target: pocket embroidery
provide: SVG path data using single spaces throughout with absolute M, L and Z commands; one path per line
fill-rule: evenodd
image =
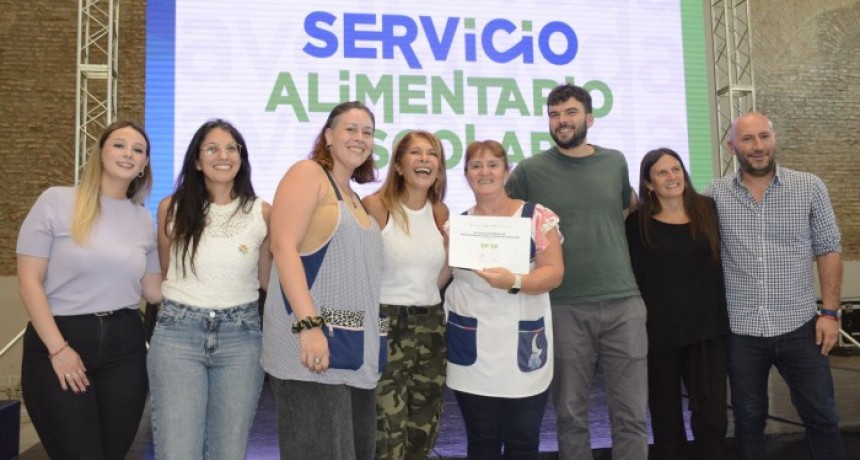
M 519 368 L 522 372 L 530 372 L 544 367 L 547 361 L 549 344 L 546 336 L 545 319 L 541 318 L 537 320 L 527 321 L 519 321 L 517 360 Z

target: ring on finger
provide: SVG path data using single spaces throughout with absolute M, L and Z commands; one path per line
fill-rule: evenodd
M 321 364 L 321 358 L 319 357 L 315 357 L 313 361 L 315 365 L 317 365 Z
M 69 378 L 71 378 L 72 374 L 70 373 L 66 373 L 65 372 L 64 377 L 68 379 Z

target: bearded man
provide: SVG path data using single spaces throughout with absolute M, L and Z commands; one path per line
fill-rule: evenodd
M 645 460 L 648 453 L 646 416 L 647 394 L 647 358 L 646 311 L 631 268 L 624 225 L 624 216 L 636 206 L 637 200 L 630 184 L 626 159 L 620 151 L 587 143 L 587 130 L 594 122 L 591 96 L 584 88 L 564 83 L 551 90 L 547 98 L 550 133 L 556 146 L 520 162 L 505 186 L 510 197 L 541 203 L 557 212 L 565 240 L 563 247 L 565 274 L 561 285 L 551 292 L 554 337 L 555 371 L 553 383 L 560 459 L 592 459 L 588 418 L 591 384 L 596 368 L 603 372 L 612 427 L 612 459 Z
M 758 460 L 767 458 L 764 432 L 768 414 L 768 378 L 771 367 L 776 367 L 791 391 L 791 399 L 806 428 L 806 441 L 810 458 L 841 460 L 844 456 L 828 354 L 837 341 L 842 274 L 841 237 L 826 187 L 816 175 L 783 167 L 777 163 L 776 133 L 770 119 L 761 113 L 749 113 L 740 116 L 732 123 L 728 143 L 740 167 L 736 173 L 714 180 L 704 192 L 716 201 L 719 218 L 722 256 L 731 334 L 725 339 L 737 452 L 741 460 Z M 817 309 L 812 260 L 816 262 L 820 283 L 822 307 Z

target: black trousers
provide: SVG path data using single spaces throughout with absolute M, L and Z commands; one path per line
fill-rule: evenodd
M 720 337 L 662 353 L 650 353 L 648 357 L 649 405 L 654 443 L 650 458 L 657 460 L 711 459 L 722 460 L 725 454 L 725 441 L 728 421 L 727 410 L 727 369 L 724 339 Z M 688 407 L 691 413 L 690 424 L 694 440 L 688 444 L 684 421 L 681 382 L 690 397 Z
M 22 389 L 26 408 L 43 445 L 51 459 L 122 460 L 132 444 L 140 422 L 145 403 L 148 387 L 143 323 L 138 310 L 122 309 L 106 316 L 84 315 L 55 317 L 59 329 L 69 344 L 81 357 L 91 384 L 84 393 L 75 394 L 71 390 L 63 391 L 48 356 L 48 351 L 30 323 L 25 331 L 22 369 Z
M 549 393 L 548 389 L 536 395 L 520 398 L 488 397 L 460 391 L 453 391 L 466 426 L 467 444 L 467 455 L 470 460 L 535 460 L 539 459 L 540 429 Z

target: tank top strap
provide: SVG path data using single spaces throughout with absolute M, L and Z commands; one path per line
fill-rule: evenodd
M 342 202 L 344 201 L 339 188 L 336 184 L 331 174 L 328 169 L 323 166 L 322 168 L 326 174 L 328 179 L 331 184 L 334 191 L 336 195 L 337 201 Z M 369 212 L 363 201 L 362 202 L 359 198 L 358 202 L 362 207 L 364 209 L 365 213 L 369 214 Z M 355 195 L 355 198 L 358 198 L 358 195 Z
M 334 181 L 332 176 L 328 169 L 324 166 L 321 165 L 321 166 L 325 173 L 334 190 L 336 197 L 338 201 L 343 201 L 343 198 L 341 194 L 339 189 Z

